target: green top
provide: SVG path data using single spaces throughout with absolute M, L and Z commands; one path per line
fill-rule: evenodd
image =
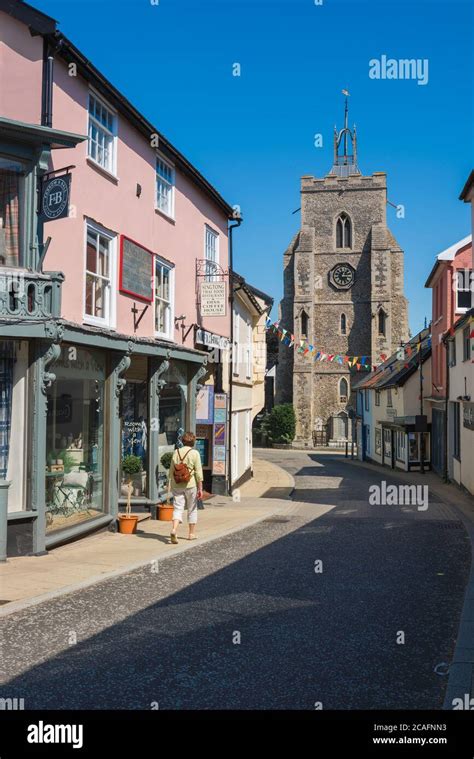
M 198 487 L 203 480 L 203 473 L 201 459 L 199 452 L 195 449 L 188 446 L 184 446 L 174 451 L 169 471 L 169 482 L 172 489 L 181 490 L 194 487 Z M 191 471 L 191 477 L 187 483 L 176 483 L 174 479 L 174 465 L 179 463 L 181 458 Z M 184 457 L 187 452 L 186 458 Z

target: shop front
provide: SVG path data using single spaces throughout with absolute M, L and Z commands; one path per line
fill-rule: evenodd
M 396 418 L 390 423 L 382 423 L 382 464 L 388 466 L 406 471 L 420 470 L 422 460 L 424 469 L 431 469 L 430 447 L 431 425 L 415 421 L 416 417 Z M 425 425 L 426 429 L 420 428 Z
M 203 465 L 205 491 L 215 494 L 227 494 L 228 488 L 229 422 L 229 408 L 230 402 L 228 390 L 229 386 L 228 376 L 229 372 L 229 341 L 226 337 L 201 329 L 197 329 L 195 339 L 197 347 L 206 350 L 208 355 L 205 375 L 202 378 L 198 391 L 196 405 L 196 446 L 200 452 Z
M 43 553 L 51 548 L 104 527 L 115 529 L 116 516 L 126 500 L 128 483 L 132 482 L 132 503 L 135 510 L 155 515 L 156 507 L 164 498 L 167 485 L 167 470 L 161 460 L 164 453 L 174 450 L 186 429 L 195 429 L 196 397 L 205 358 L 204 353 L 161 345 L 151 340 L 128 341 L 104 335 L 100 338 L 86 329 L 58 322 L 42 326 L 42 339 L 4 339 L 0 341 L 0 480 L 3 484 L 0 498 L 5 505 L 7 556 Z M 22 324 L 21 329 L 25 333 L 29 328 Z
M 105 405 L 106 353 L 69 344 L 62 344 L 60 357 L 55 364 L 55 380 L 47 390 L 46 459 L 45 485 L 46 507 L 46 534 L 93 519 L 105 512 L 104 466 L 105 458 Z

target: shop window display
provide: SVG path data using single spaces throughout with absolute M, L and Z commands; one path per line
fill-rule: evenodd
M 174 450 L 181 437 L 184 432 L 185 410 L 185 399 L 182 387 L 178 384 L 169 384 L 163 390 L 160 395 L 159 414 L 159 450 L 160 454 L 159 473 L 159 486 L 161 490 L 165 487 L 167 480 L 167 471 L 163 466 L 161 462 L 161 458 L 164 453 Z
M 128 492 L 128 482 L 132 481 L 132 493 L 134 497 L 147 497 L 148 441 L 148 404 L 147 381 L 127 380 L 121 396 L 121 407 L 120 414 L 122 422 L 122 464 L 121 493 L 124 497 Z
M 46 503 L 47 531 L 57 530 L 95 517 L 104 512 L 104 486 L 103 475 L 104 453 L 104 404 L 105 360 L 103 355 L 97 352 L 66 345 L 62 349 L 61 359 L 55 364 L 56 380 L 48 391 L 48 403 L 46 449 Z

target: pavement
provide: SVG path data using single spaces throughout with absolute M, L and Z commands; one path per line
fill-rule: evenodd
M 397 473 L 348 462 L 336 454 L 286 451 L 255 451 L 255 456 L 286 469 L 295 482 L 294 500 L 263 499 L 269 515 L 233 532 L 166 553 L 141 566 L 8 614 L 3 620 L 2 698 L 25 698 L 25 709 L 316 709 L 408 709 L 441 709 L 445 700 L 469 575 L 471 543 L 459 510 L 457 494 L 430 492 L 429 507 L 424 513 L 411 506 L 369 506 L 368 493 L 372 484 L 404 482 Z M 245 507 L 245 497 L 241 503 L 215 507 L 215 511 Z
M 293 487 L 293 478 L 278 466 L 258 459 L 254 466 L 254 477 L 232 497 L 214 496 L 205 502 L 205 509 L 199 512 L 197 533 L 198 539 L 192 542 L 187 539 L 187 528 L 184 522 L 178 532 L 179 546 L 171 545 L 169 538 L 171 524 L 142 516 L 135 535 L 125 535 L 104 531 L 54 549 L 45 556 L 31 557 L 15 557 L 0 565 L 0 617 L 8 615 L 18 610 L 64 593 L 69 593 L 108 578 L 113 577 L 186 550 L 252 525 L 272 515 L 285 512 L 288 508 L 287 498 Z M 266 494 L 269 500 L 260 497 Z

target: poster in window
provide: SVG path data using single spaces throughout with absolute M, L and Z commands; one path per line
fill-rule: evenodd
M 206 436 L 206 438 L 196 438 L 195 448 L 199 453 L 201 458 L 202 466 L 206 469 L 209 465 L 209 440 Z
M 199 390 L 196 401 L 196 424 L 213 424 L 214 400 L 214 389 L 212 385 L 205 385 Z

